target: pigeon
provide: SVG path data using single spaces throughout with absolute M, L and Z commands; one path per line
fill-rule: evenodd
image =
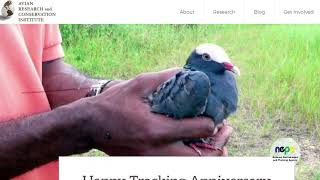
M 157 90 L 148 96 L 148 100 L 151 108 L 151 112 L 162 114 L 172 117 L 178 120 L 183 118 L 187 118 L 201 116 L 205 116 L 212 119 L 216 126 L 223 123 L 223 121 L 237 110 L 238 98 L 238 91 L 234 74 L 240 76 L 240 69 L 232 64 L 229 57 L 223 48 L 214 44 L 201 44 L 194 50 L 188 58 L 183 70 L 181 71 L 158 87 Z M 182 142 L 191 147 L 200 155 L 201 155 L 199 148 L 217 149 L 209 138 L 202 138 L 200 139 L 187 139 Z

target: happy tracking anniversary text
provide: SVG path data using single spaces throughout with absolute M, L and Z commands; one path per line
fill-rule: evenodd
M 163 176 L 159 175 L 154 177 L 143 177 L 135 175 L 132 175 L 127 178 L 116 178 L 96 177 L 92 175 L 86 176 L 87 175 L 83 175 L 81 180 L 271 180 L 271 178 L 247 178 L 249 177 L 243 178 L 234 178 L 236 177 L 230 178 L 230 177 L 228 178 L 220 176 L 218 176 L 214 178 L 206 178 L 195 176 L 193 176 L 189 178 L 173 178 L 169 176 Z

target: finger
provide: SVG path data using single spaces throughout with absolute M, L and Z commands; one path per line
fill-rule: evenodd
M 135 87 L 145 96 L 150 94 L 156 90 L 160 85 L 172 77 L 176 74 L 182 69 L 180 68 L 171 68 L 173 69 L 168 69 L 163 71 L 151 73 L 148 73 L 142 74 L 135 78 L 133 81 L 135 81 Z
M 226 125 L 223 123 L 219 123 L 221 124 L 217 124 L 215 127 L 213 135 L 214 135 L 219 132 L 220 129 L 224 126 Z
M 215 148 L 223 149 L 225 145 L 226 145 L 228 141 L 230 136 L 231 136 L 233 130 L 231 126 L 223 126 L 218 132 L 218 133 L 213 136 L 212 139 L 212 143 Z
M 217 150 L 213 150 L 200 148 L 199 149 L 201 153 L 201 156 L 224 156 L 225 150 L 226 149 L 221 150 L 215 149 Z
M 212 136 L 213 133 L 215 128 L 213 121 L 210 118 L 202 117 L 191 118 L 176 120 L 164 116 L 158 115 L 157 114 L 159 121 L 157 131 L 156 133 L 158 138 L 162 139 L 162 141 L 168 142 L 172 142 L 180 140 L 196 138 L 199 138 Z
M 154 151 L 155 154 L 174 156 L 200 156 L 200 154 L 190 147 L 185 145 L 180 141 L 181 142 L 179 142 L 172 144 L 169 145 L 164 148 L 160 148 L 156 150 L 160 152 L 156 152 Z M 227 149 L 225 148 L 224 147 L 222 151 L 220 150 L 216 150 L 204 149 L 201 148 L 197 149 L 201 152 L 201 156 L 225 156 L 227 153 Z
M 152 149 L 149 149 L 146 153 L 145 151 L 144 155 L 149 156 L 155 156 L 153 155 L 162 156 L 199 156 L 199 154 L 191 148 L 185 145 L 180 141 L 181 142 L 172 143 L 167 145 Z
M 146 156 L 155 156 L 153 155 L 162 156 L 199 156 L 199 153 L 197 152 L 192 148 L 183 144 L 180 140 L 179 142 L 172 143 L 167 145 L 152 149 L 150 149 L 146 152 L 143 154 Z M 203 149 L 199 148 L 198 150 L 201 152 L 201 156 L 223 156 L 227 155 L 227 150 L 225 147 L 222 151 L 220 150 L 215 150 Z
M 227 157 L 228 155 L 228 151 L 226 147 L 223 148 L 223 152 L 222 156 Z

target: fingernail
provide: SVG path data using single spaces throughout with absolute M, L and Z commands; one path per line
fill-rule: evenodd
M 218 126 L 216 126 L 214 130 L 213 135 L 217 134 L 218 130 Z
M 219 131 L 224 125 L 224 123 L 221 123 L 216 126 Z

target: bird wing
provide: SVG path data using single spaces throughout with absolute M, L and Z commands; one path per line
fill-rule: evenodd
M 235 112 L 237 108 L 238 100 L 238 92 L 236 82 L 234 77 L 232 73 L 226 72 L 222 75 L 218 77 L 211 77 L 211 90 L 209 94 L 207 106 L 206 105 L 207 108 L 204 113 L 204 115 L 210 117 L 214 120 L 215 124 L 219 124 L 231 114 Z
M 208 76 L 204 73 L 199 71 L 195 71 L 183 70 L 167 81 L 158 88 L 159 89 L 149 96 L 149 100 L 151 105 L 151 111 L 157 113 L 165 114 L 178 119 L 188 117 L 194 117 L 202 114 L 205 110 L 206 104 L 210 89 L 210 82 Z

